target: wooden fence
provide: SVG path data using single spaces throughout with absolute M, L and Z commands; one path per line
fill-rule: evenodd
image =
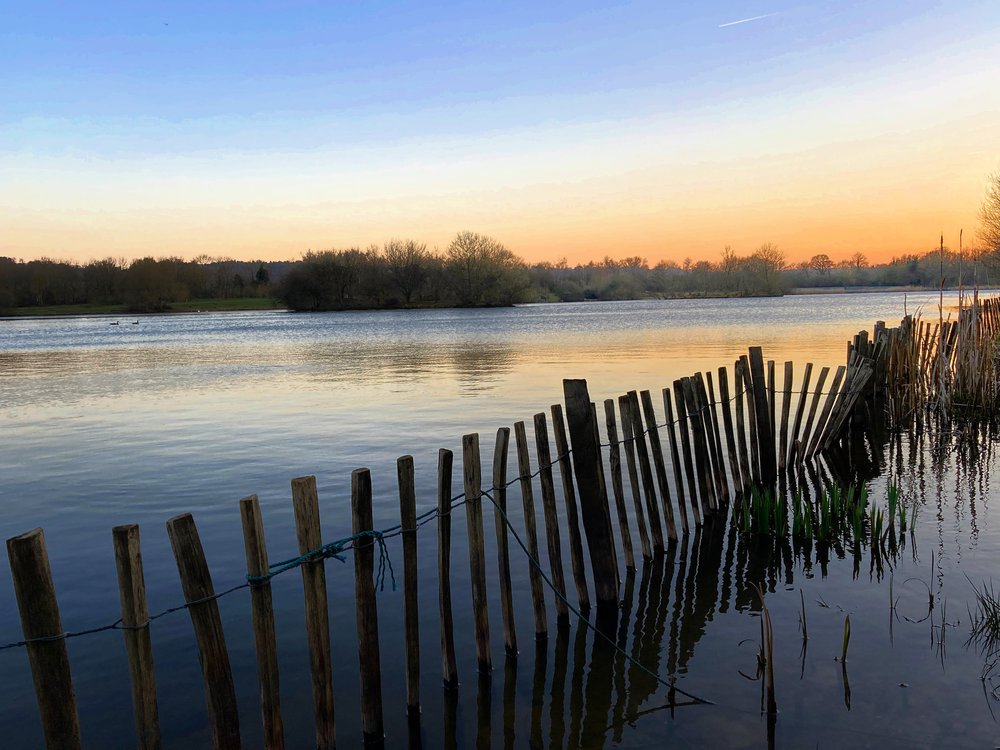
M 406 455 L 397 461 L 400 525 L 388 530 L 373 529 L 371 476 L 366 468 L 352 473 L 352 536 L 325 545 L 321 540 L 319 500 L 314 476 L 294 479 L 291 484 L 299 556 L 273 565 L 268 560 L 260 505 L 255 495 L 239 501 L 247 564 L 247 583 L 222 593 L 215 590 L 193 516 L 184 513 L 166 522 L 197 644 L 214 747 L 239 748 L 241 742 L 234 684 L 217 599 L 238 589 L 249 587 L 265 748 L 284 748 L 272 578 L 296 567 L 302 575 L 317 748 L 334 748 L 336 733 L 325 559 L 353 550 L 363 735 L 368 743 L 380 744 L 384 733 L 376 580 L 387 537 L 402 536 L 406 704 L 411 716 L 420 710 L 417 572 L 417 528 L 436 522 L 442 680 L 446 688 L 456 687 L 458 676 L 450 573 L 453 511 L 464 506 L 474 618 L 473 636 L 480 673 L 491 672 L 491 636 L 483 514 L 485 497 L 495 513 L 498 588 L 505 653 L 513 657 L 519 652 L 512 597 L 510 539 L 522 546 L 528 560 L 535 641 L 548 636 L 547 587 L 559 629 L 567 625 L 572 611 L 584 615 L 596 604 L 598 629 L 604 614 L 616 619 L 620 595 L 619 544 L 627 573 L 635 570 L 638 556 L 651 561 L 723 512 L 732 499 L 749 492 L 775 490 L 814 468 L 818 458 L 850 441 L 852 415 L 877 407 L 880 398 L 896 404 L 917 378 L 896 371 L 910 360 L 897 352 L 927 341 L 910 320 L 894 330 L 877 324 L 872 341 L 862 332 L 849 346 L 847 364 L 831 371 L 807 363 L 796 381 L 793 362 L 784 362 L 779 384 L 774 361 L 765 361 L 760 347 L 753 347 L 732 366 L 679 379 L 661 391 L 662 410 L 658 412 L 651 391 L 632 391 L 602 403 L 606 443 L 601 442 L 598 411 L 583 380 L 564 380 L 565 418 L 561 405 L 534 416 L 535 469 L 524 422 L 513 424 L 517 473 L 509 478 L 510 428 L 497 431 L 490 477 L 484 490 L 479 434 L 466 435 L 462 442 L 462 491 L 453 494 L 453 454 L 439 451 L 436 508 L 417 516 L 413 459 Z M 61 621 L 41 528 L 7 540 L 18 609 L 48 748 L 79 748 L 80 738 L 66 639 L 83 633 L 66 633 Z M 122 630 L 128 659 L 138 747 L 160 747 L 154 663 L 147 606 L 138 526 L 113 529 L 121 606 L 121 621 L 106 627 Z M 996 331 L 996 302 L 977 306 L 976 336 Z M 938 332 L 939 357 L 956 361 L 951 339 L 961 340 L 964 318 L 957 327 Z M 521 489 L 520 534 L 512 525 L 506 490 L 515 485 Z M 559 471 L 566 528 L 561 530 L 554 472 Z M 570 560 L 572 595 L 563 572 L 564 532 Z M 539 563 L 539 534 L 544 532 L 549 571 Z M 544 527 L 539 531 L 535 503 L 536 485 L 540 494 Z

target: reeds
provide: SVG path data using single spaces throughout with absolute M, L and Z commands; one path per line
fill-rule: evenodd
M 886 507 L 872 503 L 865 487 L 848 487 L 846 491 L 834 484 L 811 501 L 798 493 L 792 495 L 790 505 L 781 494 L 755 489 L 743 496 L 733 515 L 733 521 L 742 532 L 774 537 L 791 537 L 794 541 L 851 546 L 857 549 L 864 545 L 891 551 L 911 524 L 907 511 L 907 506 L 897 484 L 889 483 Z

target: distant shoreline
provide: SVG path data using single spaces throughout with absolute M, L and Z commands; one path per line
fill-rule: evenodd
M 196 300 L 172 304 L 171 309 L 152 312 L 139 312 L 129 311 L 120 305 L 75 305 L 24 307 L 0 312 L 0 321 L 38 317 L 57 318 L 95 317 L 120 318 L 195 314 L 209 312 L 290 311 L 288 307 L 275 298 L 231 298 Z M 877 286 L 849 287 L 798 287 L 790 289 L 781 296 L 798 296 L 889 293 L 933 293 L 941 290 L 937 287 L 901 286 L 881 287 Z M 739 299 L 767 298 L 736 295 L 713 295 L 682 295 L 671 297 L 642 297 L 630 299 L 596 300 L 547 300 L 534 302 L 529 304 L 543 304 L 573 302 L 616 302 L 654 300 Z M 364 311 L 387 310 L 452 309 L 469 309 L 438 307 L 415 306 L 404 307 L 365 308 Z M 945 292 L 960 291 L 960 286 L 944 287 Z M 352 307 L 349 311 L 363 311 Z M 966 286 L 968 293 L 973 291 Z

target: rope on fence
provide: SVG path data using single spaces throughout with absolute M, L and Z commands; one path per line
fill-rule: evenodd
M 399 536 L 404 532 L 401 523 L 383 530 L 367 530 L 330 542 L 299 556 L 271 564 L 267 574 L 259 576 L 247 576 L 244 582 L 208 597 L 168 608 L 150 617 L 143 623 L 132 626 L 124 625 L 121 619 L 104 626 L 0 644 L 0 651 L 27 646 L 31 644 L 59 641 L 114 630 L 136 630 L 145 628 L 161 617 L 216 600 L 246 588 L 264 583 L 281 574 L 310 562 L 332 558 L 345 563 L 344 553 L 352 549 L 359 539 L 372 539 L 379 547 L 379 565 L 376 581 L 380 591 L 384 590 L 386 570 L 389 573 L 392 589 L 397 590 L 393 566 L 384 541 Z M 661 683 L 673 690 L 701 703 L 712 703 L 686 693 L 666 682 L 625 653 L 609 638 L 598 630 L 559 593 L 513 529 L 505 513 L 496 503 L 490 493 L 483 491 L 482 496 L 487 497 L 497 508 L 511 534 L 549 587 L 581 621 L 611 643 L 630 663 L 647 672 Z M 504 484 L 503 489 L 509 488 L 525 479 L 534 479 L 544 471 L 553 468 L 572 454 L 572 448 L 526 477 L 518 476 Z M 440 517 L 439 509 L 435 507 L 417 516 L 414 531 Z M 466 504 L 468 500 L 463 492 L 451 498 L 448 512 Z M 721 400 L 712 404 L 699 407 L 697 413 L 701 414 L 725 401 Z M 731 402 L 748 392 L 745 387 L 727 400 Z M 659 428 L 682 423 L 681 418 L 654 427 Z M 632 440 L 646 435 L 654 428 L 650 427 L 635 435 Z M 614 445 L 623 445 L 627 440 L 619 440 Z M 601 448 L 612 445 L 602 443 Z M 695 413 L 689 412 L 688 419 Z

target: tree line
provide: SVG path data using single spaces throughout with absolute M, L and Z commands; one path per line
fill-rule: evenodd
M 396 239 L 368 247 L 309 251 L 297 262 L 238 261 L 204 256 L 191 260 L 146 257 L 130 261 L 108 258 L 81 264 L 47 259 L 24 262 L 0 257 L 0 310 L 74 304 L 121 305 L 133 312 L 169 311 L 171 305 L 197 299 L 276 297 L 293 310 L 317 310 L 460 306 L 502 306 L 525 302 L 640 299 L 703 296 L 771 296 L 803 287 L 957 286 L 989 283 L 990 262 L 980 253 L 956 253 L 944 248 L 898 257 L 884 264 L 870 264 L 861 252 L 838 264 L 824 253 L 796 265 L 787 264 L 783 251 L 767 242 L 743 257 L 726 246 L 718 261 L 662 261 L 651 266 L 644 257 L 610 258 L 572 266 L 565 261 L 529 265 L 496 239 L 472 232 L 460 232 L 443 252 L 411 239 Z

